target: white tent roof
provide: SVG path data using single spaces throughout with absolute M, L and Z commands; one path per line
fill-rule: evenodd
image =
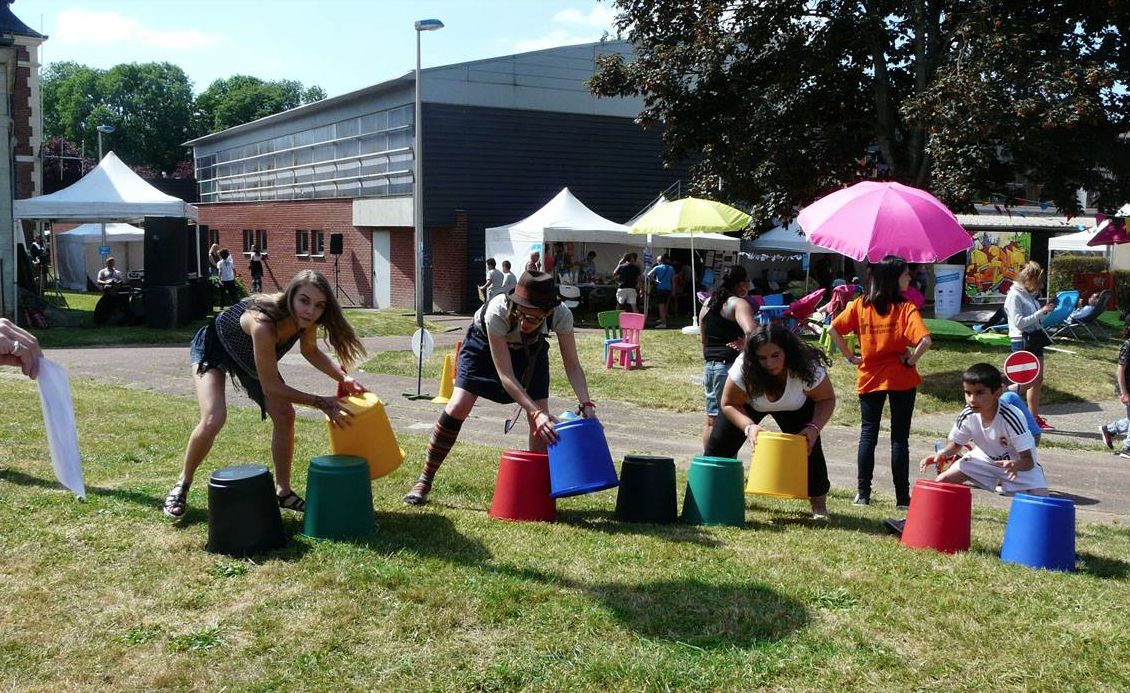
M 58 241 L 65 237 L 69 239 L 81 239 L 83 244 L 101 244 L 101 223 L 89 223 L 64 231 L 54 233 L 54 239 Z M 106 241 L 113 242 L 140 240 L 144 239 L 144 230 L 126 223 L 106 223 Z
M 607 234 L 628 234 L 629 228 L 600 216 L 581 203 L 567 188 L 563 188 L 555 197 L 531 215 L 515 223 L 486 229 L 487 234 L 506 233 L 516 241 L 541 241 L 548 234 L 554 241 L 571 242 L 609 242 Z
M 778 226 L 758 236 L 749 246 L 755 251 L 782 251 L 794 253 L 826 253 L 834 251 L 812 245 L 804 234 L 800 233 L 800 227 L 794 219 L 786 226 Z
M 146 216 L 198 219 L 196 207 L 170 195 L 161 192 L 147 183 L 110 151 L 96 167 L 71 186 L 51 194 L 14 202 L 14 214 L 17 219 L 34 219 L 92 221 L 120 221 L 141 219 Z
M 1105 247 L 1101 246 L 1087 246 L 1087 243 L 1095 237 L 1099 230 L 1098 226 L 1071 234 L 1069 234 L 1054 237 L 1048 240 L 1048 247 L 1049 251 L 1057 250 L 1084 251 L 1105 251 Z

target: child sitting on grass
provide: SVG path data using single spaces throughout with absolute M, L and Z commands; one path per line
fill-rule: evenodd
M 957 453 L 969 442 L 974 447 L 935 479 L 940 482 L 961 483 L 969 481 L 982 488 L 995 491 L 998 486 L 1003 494 L 1022 492 L 1033 495 L 1048 495 L 1046 478 L 1035 457 L 1035 444 L 1023 412 L 1000 399 L 1004 391 L 1001 372 L 991 364 L 979 363 L 971 366 L 962 375 L 966 406 L 959 415 L 949 435 L 947 446 L 920 462 L 922 472 Z
M 1123 328 L 1124 341 L 1120 348 L 1117 361 L 1116 380 L 1116 388 L 1120 401 L 1126 408 L 1126 416 L 1110 424 L 1100 426 L 1100 433 L 1105 444 L 1109 448 L 1113 448 L 1113 435 L 1125 435 L 1123 444 L 1118 454 L 1123 458 L 1130 459 L 1130 389 L 1127 374 L 1127 368 L 1130 361 L 1130 323 Z

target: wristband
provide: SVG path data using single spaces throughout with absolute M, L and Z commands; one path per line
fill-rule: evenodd
M 755 424 L 751 423 L 745 426 L 743 430 L 743 435 L 748 439 L 750 430 Z
M 818 435 L 819 434 L 821 430 L 819 426 L 817 426 L 814 422 L 810 422 L 805 423 L 803 428 L 807 428 L 810 427 L 817 431 Z
M 844 359 L 849 365 L 854 365 L 852 361 L 850 356 L 845 356 Z
M 596 404 L 591 401 L 586 401 L 579 404 L 582 409 L 586 407 L 596 408 Z

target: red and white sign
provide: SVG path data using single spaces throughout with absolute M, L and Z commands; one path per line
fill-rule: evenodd
M 1038 359 L 1033 353 L 1026 351 L 1018 351 L 1011 354 L 1006 360 L 1004 366 L 1004 374 L 1015 384 L 1024 385 L 1034 381 L 1040 373 L 1040 363 Z

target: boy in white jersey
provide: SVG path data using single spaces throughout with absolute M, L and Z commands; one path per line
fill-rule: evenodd
M 988 363 L 978 363 L 967 369 L 962 376 L 966 404 L 951 430 L 947 444 L 943 449 L 921 460 L 920 470 L 924 472 L 931 467 L 937 468 L 938 462 L 957 454 L 970 442 L 974 447 L 935 479 L 940 482 L 961 483 L 969 481 L 982 488 L 994 491 L 999 484 L 1002 494 L 1021 492 L 1033 495 L 1048 495 L 1047 483 L 1041 467 L 1037 464 L 1035 445 L 1023 412 L 999 399 L 1004 392 L 1001 372 Z

